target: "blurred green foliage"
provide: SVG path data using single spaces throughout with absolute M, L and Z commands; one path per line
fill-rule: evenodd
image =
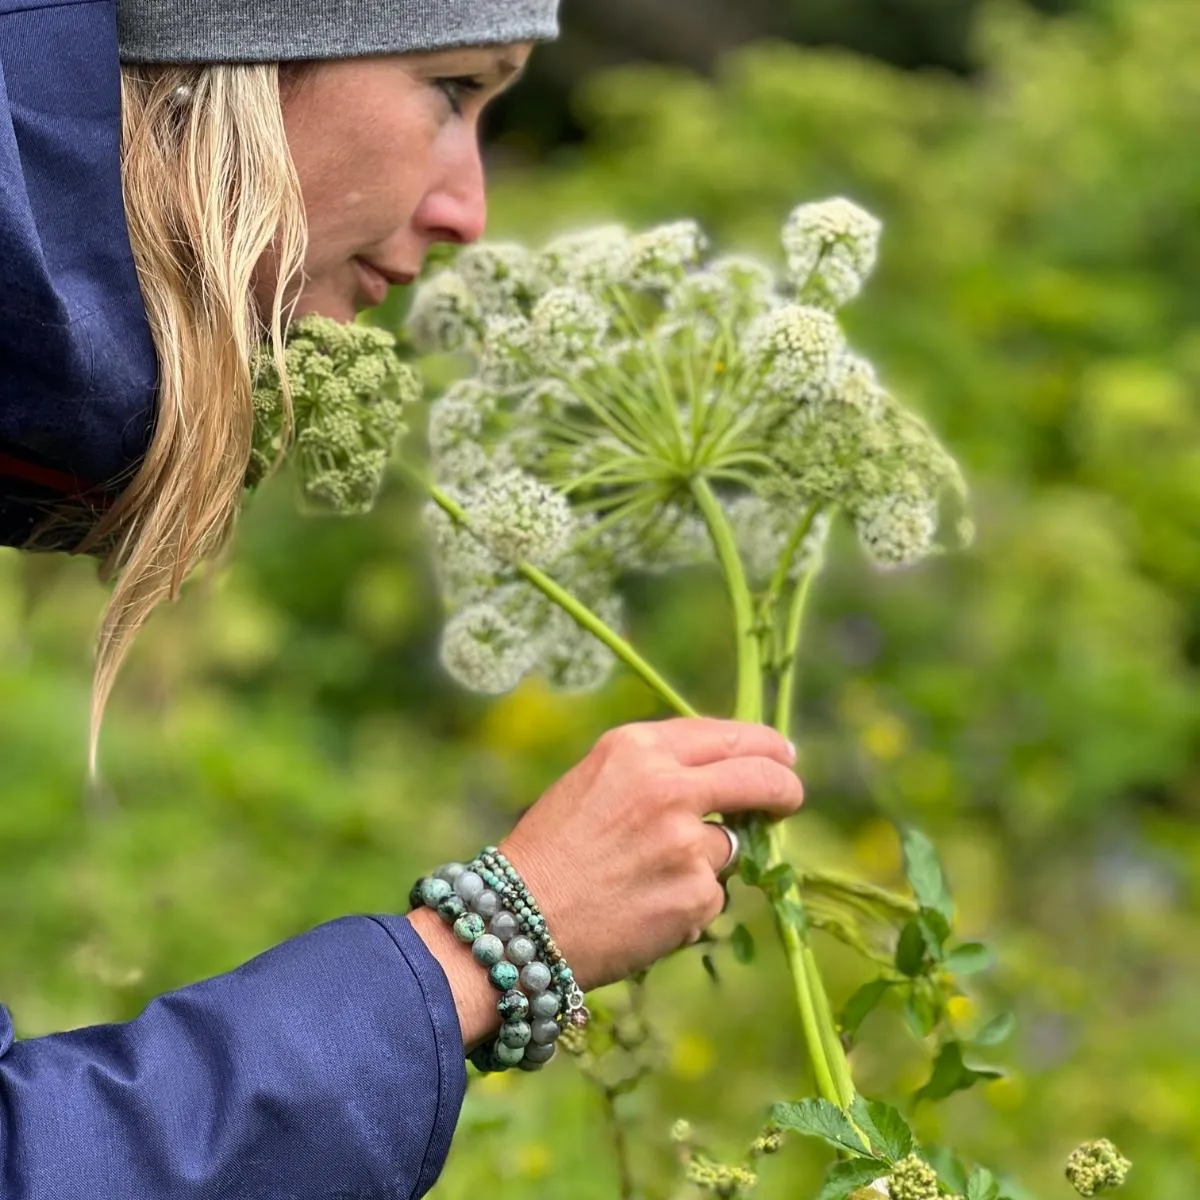
M 1200 983 L 1200 691 L 1200 158 L 1189 149 L 1200 118 L 1200 27 L 1192 0 L 1110 0 L 1093 15 L 1044 21 L 1015 8 L 992 8 L 977 29 L 981 78 L 907 74 L 846 53 L 764 43 L 728 56 L 714 82 L 669 68 L 627 68 L 584 80 L 576 100 L 589 140 L 534 170 L 495 181 L 493 234 L 532 239 L 595 220 L 698 217 L 723 246 L 767 251 L 785 212 L 799 200 L 847 193 L 887 222 L 881 273 L 846 322 L 891 386 L 929 416 L 973 480 L 980 534 L 975 550 L 908 574 L 874 575 L 847 545 L 817 588 L 802 673 L 800 725 L 809 807 L 790 829 L 795 855 L 896 885 L 902 864 L 889 817 L 915 817 L 936 837 L 959 900 L 961 936 L 986 936 L 1001 958 L 954 1014 L 968 1032 L 1002 1006 L 1017 1009 L 1018 1034 L 993 1057 L 1010 1075 L 915 1117 L 918 1129 L 1023 1180 L 1037 1197 L 1068 1196 L 1061 1164 L 1080 1140 L 1109 1135 L 1134 1162 L 1129 1199 L 1181 1200 L 1200 1191 L 1200 1041 L 1192 1000 Z M 152 994 L 232 966 L 275 941 L 341 912 L 399 908 L 417 871 L 493 838 L 607 726 L 658 711 L 636 682 L 621 679 L 598 697 L 562 700 L 533 684 L 491 705 L 450 688 L 435 664 L 436 602 L 413 519 L 416 501 L 396 486 L 367 520 L 310 522 L 294 515 L 287 479 L 255 499 L 230 570 L 201 581 L 144 636 L 108 720 L 105 790 L 83 789 L 88 640 L 103 596 L 87 563 L 0 556 L 0 989 L 22 1036 L 134 1014 Z M 670 1122 L 686 1115 L 719 1151 L 738 1152 L 771 1101 L 795 1096 L 804 1069 L 781 961 L 766 952 L 746 968 L 722 945 L 714 991 L 693 950 L 650 975 L 648 1011 L 660 1038 L 663 1069 L 624 1102 L 638 1175 L 660 1196 L 671 1193 Z M 497 1077 L 472 1088 L 440 1197 L 468 1196 L 499 1183 L 532 1197 L 608 1198 L 618 1193 L 603 1110 L 593 1089 L 562 1063 L 538 1079 Z M 717 705 L 731 678 L 720 587 L 704 576 L 640 585 L 632 599 L 638 635 L 692 692 Z M 870 1093 L 899 1098 L 924 1082 L 929 1060 L 887 1008 L 866 1022 L 854 1069 Z M 764 1198 L 812 1196 L 824 1159 L 799 1144 L 762 1164 Z M 819 947 L 838 1002 L 863 978 L 836 946 Z M 765 914 L 739 890 L 717 933 L 742 920 L 769 947 Z

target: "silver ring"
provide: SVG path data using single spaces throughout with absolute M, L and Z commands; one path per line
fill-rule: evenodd
M 726 835 L 730 845 L 730 853 L 725 863 L 717 873 L 717 879 L 722 880 L 733 872 L 737 865 L 741 852 L 740 841 L 737 832 L 724 823 L 710 821 L 709 823 L 720 829 Z

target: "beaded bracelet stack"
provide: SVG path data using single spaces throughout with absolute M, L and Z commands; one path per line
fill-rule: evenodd
M 479 1045 L 468 1058 L 482 1073 L 499 1072 L 515 1067 L 530 1071 L 540 1069 L 555 1056 L 555 1043 L 565 1026 L 585 1027 L 591 1015 L 572 972 L 548 930 L 546 920 L 520 875 L 498 848 L 489 845 L 469 864 L 452 862 L 417 880 L 410 893 L 410 908 L 431 907 L 453 923 L 455 937 L 470 947 L 475 960 L 487 968 L 490 983 L 501 995 L 496 1007 L 502 1023 L 496 1042 Z

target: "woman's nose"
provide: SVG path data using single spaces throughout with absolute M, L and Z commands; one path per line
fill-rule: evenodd
M 487 216 L 486 180 L 478 139 L 465 131 L 462 143 L 447 163 L 441 181 L 425 198 L 413 218 L 419 232 L 430 241 L 466 244 L 478 241 L 485 232 Z

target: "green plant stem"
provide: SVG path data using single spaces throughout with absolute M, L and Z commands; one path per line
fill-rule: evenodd
M 691 489 L 708 527 L 729 592 L 735 618 L 737 649 L 737 695 L 735 713 L 737 719 L 757 722 L 762 720 L 762 663 L 759 640 L 756 633 L 754 607 L 745 572 L 729 522 L 707 480 L 699 476 L 691 481 Z
M 802 932 L 784 911 L 784 905 L 795 905 L 803 912 L 802 896 L 794 884 L 783 898 L 774 905 L 777 924 L 792 977 L 804 1034 L 818 1091 L 826 1099 L 840 1107 L 848 1107 L 854 1092 L 847 1094 L 837 1060 L 831 1057 L 833 1040 L 842 1052 L 821 981 Z M 763 679 L 761 647 L 756 627 L 753 600 L 731 528 L 707 480 L 693 479 L 692 490 L 708 526 L 730 593 L 737 630 L 738 670 L 738 698 L 735 716 L 740 720 L 762 721 Z M 784 860 L 781 827 L 774 825 L 768 827 L 769 867 Z
M 838 1034 L 822 978 L 807 938 L 796 937 L 801 947 L 799 960 L 793 967 L 794 974 L 798 971 L 803 975 L 815 1012 L 815 1023 L 819 1033 L 826 1066 L 831 1078 L 832 1095 L 824 1097 L 846 1110 L 853 1100 L 855 1092 L 847 1058 Z M 775 729 L 790 737 L 796 663 L 803 617 L 816 568 L 805 573 L 793 594 L 784 631 L 782 666 L 776 698 Z M 815 507 L 796 531 L 799 535 L 789 547 L 789 555 L 782 568 L 786 580 L 786 570 L 793 554 L 815 519 L 817 511 Z M 785 860 L 781 828 L 773 828 L 770 832 L 770 863 Z M 795 886 L 788 898 L 800 902 L 799 888 Z
M 816 569 L 812 568 L 806 572 L 794 591 L 788 612 L 784 632 L 779 679 L 776 695 L 775 727 L 786 736 L 790 736 L 797 660 L 800 634 L 805 608 Z
M 681 715 L 694 717 L 700 715 L 628 642 L 613 631 L 597 614 L 539 569 L 527 563 L 519 563 L 515 568 L 528 582 L 565 611 L 583 628 L 594 635 L 628 666 L 671 707 Z M 470 531 L 471 527 L 466 511 L 439 487 L 423 477 L 410 465 L 401 463 L 405 472 L 418 483 L 447 515 Z

